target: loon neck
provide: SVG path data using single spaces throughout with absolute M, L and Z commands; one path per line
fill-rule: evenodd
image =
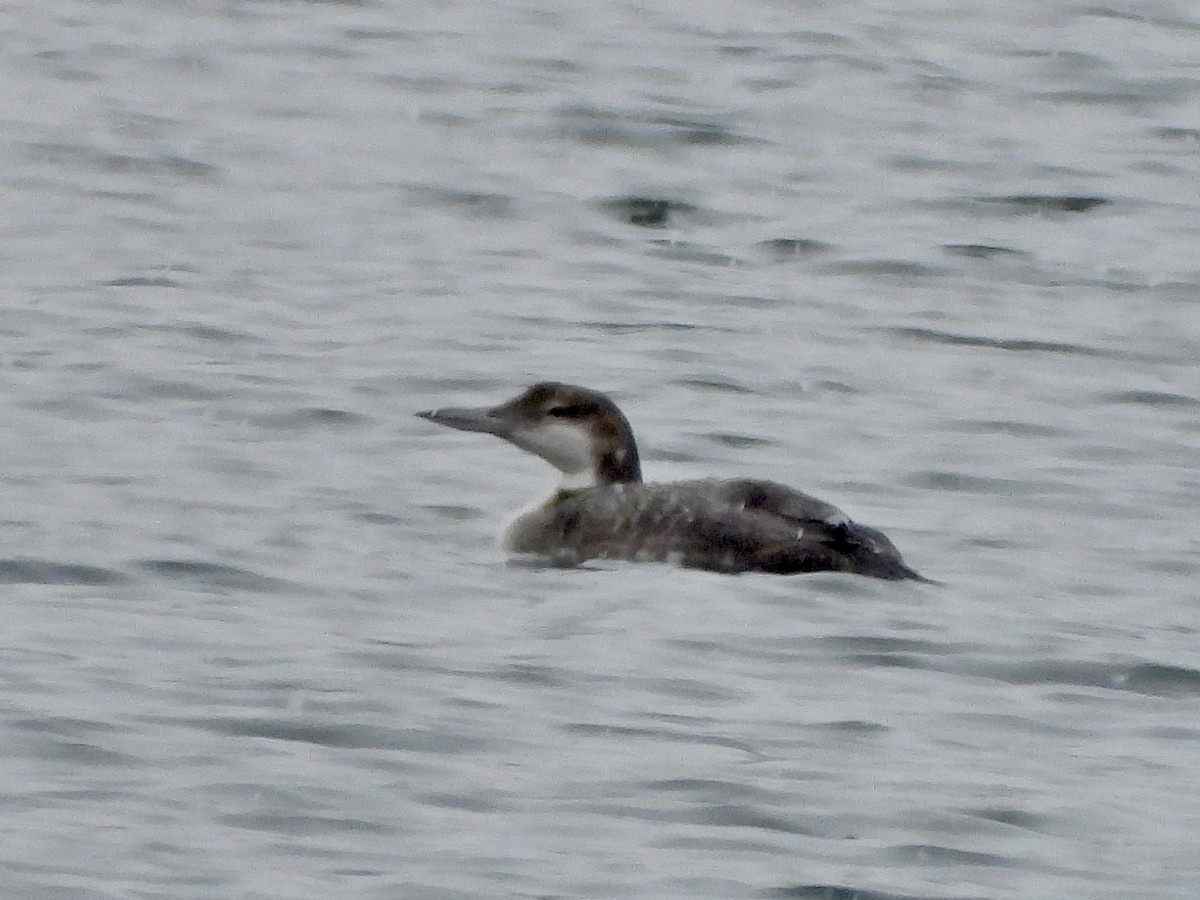
M 558 494 L 565 494 L 597 487 L 624 484 L 640 483 L 642 479 L 636 445 L 631 445 L 616 451 L 601 454 L 593 467 L 570 472 L 564 472 L 558 487 Z
M 630 429 L 625 423 L 621 440 L 611 442 L 610 447 L 603 452 L 597 453 L 593 470 L 589 475 L 596 484 L 604 485 L 638 483 L 642 481 L 640 462 L 637 446 Z

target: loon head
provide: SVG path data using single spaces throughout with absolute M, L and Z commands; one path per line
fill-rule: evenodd
M 641 482 L 641 472 L 637 446 L 629 423 L 613 401 L 602 393 L 582 387 L 553 382 L 540 382 L 505 404 L 490 408 L 452 408 L 418 412 L 418 416 L 455 429 L 493 434 L 545 459 L 564 474 L 560 490 L 573 490 L 602 485 Z

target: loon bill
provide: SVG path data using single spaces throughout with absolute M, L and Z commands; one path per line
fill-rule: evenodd
M 703 480 L 650 484 L 642 482 L 638 450 L 629 422 L 611 399 L 598 391 L 560 383 L 542 381 L 506 403 L 492 408 L 449 408 L 420 412 L 415 415 L 455 429 L 495 435 L 550 462 L 564 475 L 558 490 L 547 502 L 515 519 L 504 538 L 507 551 L 543 557 L 559 565 L 573 565 L 594 559 L 672 562 L 683 566 L 727 573 L 754 571 L 783 574 L 829 571 L 846 572 L 892 580 L 927 580 L 905 564 L 893 543 L 879 531 L 852 521 L 836 507 L 778 483 L 753 479 Z

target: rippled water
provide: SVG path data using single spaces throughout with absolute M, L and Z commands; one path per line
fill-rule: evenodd
M 1198 879 L 1200 654 L 1197 649 L 1200 362 L 1200 19 L 1186 2 L 943 4 L 708 3 L 50 2 L 8 10 L 3 75 L 3 478 L 0 894 L 25 898 L 977 898 L 1193 898 Z M 635 423 L 650 478 L 765 475 L 811 491 L 887 532 L 937 587 L 842 577 L 731 577 L 628 564 L 553 571 L 507 565 L 491 542 L 504 517 L 552 481 L 544 464 L 483 437 L 435 429 L 410 413 L 436 405 L 494 403 L 547 376 L 611 390 Z

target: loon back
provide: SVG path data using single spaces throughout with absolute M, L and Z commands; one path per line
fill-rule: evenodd
M 785 574 L 836 570 L 894 580 L 922 578 L 905 564 L 893 544 L 879 531 L 853 522 L 833 506 L 779 484 L 754 480 L 700 480 L 660 484 L 622 484 L 559 492 L 544 505 L 518 518 L 510 527 L 505 540 L 507 550 L 542 557 L 559 564 L 573 565 L 593 559 L 670 562 L 687 567 L 729 573 L 752 571 Z
M 493 434 L 547 460 L 564 474 L 558 492 L 544 504 L 514 521 L 506 537 L 506 548 L 516 553 L 533 554 L 560 564 L 575 564 L 592 559 L 673 562 L 684 566 L 723 572 L 759 571 L 782 574 L 822 571 L 850 572 L 879 578 L 926 580 L 905 565 L 896 547 L 879 531 L 853 522 L 834 506 L 775 482 L 743 479 L 723 481 L 706 480 L 659 484 L 642 484 L 638 450 L 629 422 L 608 396 L 586 388 L 544 381 L 498 407 L 443 409 L 416 413 L 421 417 L 455 429 Z

